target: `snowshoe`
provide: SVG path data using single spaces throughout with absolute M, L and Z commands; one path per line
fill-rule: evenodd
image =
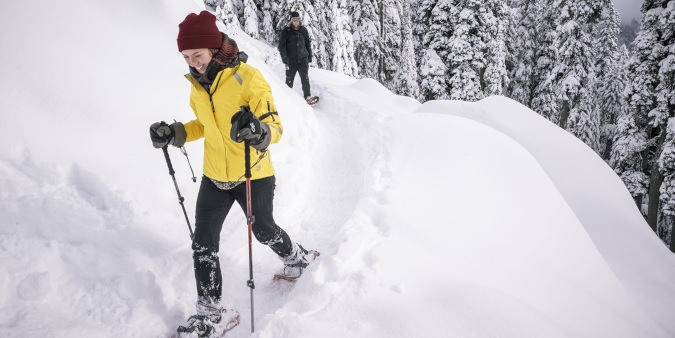
M 218 315 L 193 315 L 188 320 L 188 327 L 180 326 L 177 330 L 176 338 L 219 338 L 224 336 L 229 331 L 238 325 L 240 321 L 240 317 L 238 311 L 230 309 L 228 310 L 223 308 Z
M 306 98 L 306 102 L 311 106 L 312 106 L 319 102 L 319 97 L 317 96 L 313 96 Z
M 294 245 L 293 252 L 287 257 L 282 259 L 284 262 L 284 267 L 274 274 L 273 280 L 278 281 L 278 280 L 295 281 L 302 275 L 306 267 L 314 261 L 320 254 L 318 251 L 305 249 L 299 244 L 295 243 Z

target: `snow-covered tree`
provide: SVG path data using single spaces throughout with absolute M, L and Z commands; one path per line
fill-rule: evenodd
M 332 19 L 330 21 L 330 36 L 332 49 L 331 50 L 331 70 L 340 73 L 351 76 L 358 77 L 358 68 L 354 56 L 354 47 L 348 14 L 348 9 L 346 0 L 329 0 L 329 14 Z
M 380 10 L 381 34 L 380 38 L 381 60 L 381 65 L 379 77 L 382 84 L 390 90 L 395 91 L 396 87 L 394 83 L 394 79 L 400 67 L 402 39 L 403 41 L 401 15 L 402 8 L 400 0 L 381 0 L 380 5 Z
M 553 47 L 553 43 L 558 39 L 558 33 L 555 28 L 556 26 L 556 19 L 552 11 L 548 8 L 545 2 L 541 14 L 537 16 L 539 22 L 538 26 L 539 38 L 535 40 L 536 48 L 534 52 L 535 62 L 535 66 L 532 72 L 532 88 L 531 108 L 538 113 L 548 119 L 555 124 L 559 124 L 559 104 L 557 98 L 558 89 L 554 87 L 554 80 L 551 75 L 557 63 L 558 55 L 558 50 Z
M 634 53 L 630 59 L 628 68 L 629 74 L 628 86 L 625 93 L 628 101 L 628 110 L 633 114 L 636 128 L 647 137 L 646 148 L 638 153 L 631 154 L 635 161 L 640 161 L 642 174 L 648 177 L 648 192 L 636 197 L 637 203 L 646 211 L 648 224 L 654 231 L 658 232 L 661 194 L 660 188 L 665 176 L 659 171 L 657 159 L 661 156 L 667 137 L 666 121 L 673 116 L 672 103 L 666 105 L 658 103 L 666 96 L 668 91 L 666 83 L 668 79 L 661 76 L 664 72 L 662 66 L 668 64 L 667 58 L 669 38 L 672 42 L 672 32 L 675 28 L 672 23 L 668 24 L 669 8 L 673 8 L 672 1 L 664 0 L 646 0 L 641 9 L 643 14 L 641 28 L 634 42 Z M 646 206 L 642 205 L 646 199 Z
M 656 232 L 665 240 L 669 240 L 672 248 L 673 246 L 672 228 L 675 217 L 675 117 L 670 117 L 668 121 L 666 129 L 666 137 L 663 145 L 663 149 L 658 159 L 658 168 L 664 179 L 659 190 L 660 194 L 659 199 L 660 203 L 659 218 L 659 226 Z
M 313 64 L 322 69 L 331 69 L 332 60 L 331 22 L 332 18 L 329 15 L 330 12 L 325 0 L 313 0 L 308 2 L 304 1 L 301 2 L 300 12 L 303 21 L 303 25 L 308 29 L 312 42 L 313 56 Z
M 450 7 L 449 15 L 452 31 L 448 38 L 449 51 L 445 61 L 450 71 L 448 82 L 449 86 L 450 98 L 455 100 L 476 101 L 482 99 L 484 95 L 481 85 L 481 78 L 480 74 L 487 66 L 486 54 L 487 42 L 481 36 L 481 31 L 489 28 L 481 26 L 481 17 L 486 10 L 484 2 L 480 0 L 459 0 Z
M 441 100 L 449 99 L 448 92 L 448 85 L 445 76 L 448 70 L 440 56 L 436 52 L 434 49 L 430 48 L 423 51 L 420 66 L 420 100 L 427 101 L 436 99 Z
M 616 129 L 616 122 L 620 111 L 626 104 L 623 93 L 627 85 L 627 73 L 626 69 L 628 56 L 628 50 L 624 45 L 619 49 L 618 40 L 620 21 L 619 13 L 611 6 L 602 11 L 602 26 L 596 39 L 597 60 L 596 69 L 599 78 L 596 84 L 596 107 L 599 111 L 601 118 L 600 141 L 601 146 L 599 154 L 605 159 L 609 159 L 609 154 Z
M 656 93 L 656 107 L 650 114 L 655 123 L 663 124 L 667 123 L 665 130 L 666 135 L 658 163 L 660 173 L 663 177 L 663 182 L 659 188 L 660 210 L 657 231 L 670 246 L 671 251 L 675 252 L 675 239 L 673 235 L 673 225 L 675 221 L 675 92 L 675 0 L 661 2 L 663 10 L 659 15 L 658 30 L 660 34 L 663 54 L 659 65 L 658 78 L 659 82 L 655 89 Z
M 482 77 L 484 96 L 496 95 L 503 95 L 509 82 L 506 66 L 507 53 L 506 40 L 508 27 L 511 23 L 511 16 L 506 1 L 484 1 L 487 11 L 482 11 L 479 18 L 483 25 L 483 38 L 486 42 L 486 68 Z
M 413 34 L 410 4 L 404 1 L 402 4 L 401 18 L 402 22 L 402 46 L 399 63 L 400 65 L 393 82 L 396 94 L 408 96 L 415 98 L 419 97 L 419 88 L 414 46 Z
M 275 45 L 278 40 L 278 32 L 275 30 L 276 24 L 273 18 L 273 8 L 269 0 L 264 0 L 262 6 L 262 11 L 261 15 L 263 20 L 259 23 L 260 27 L 260 37 L 270 43 Z
M 635 200 L 638 207 L 641 207 L 641 196 L 647 193 L 649 184 L 649 178 L 643 171 L 642 158 L 639 154 L 646 149 L 648 141 L 646 133 L 637 126 L 635 119 L 635 115 L 633 111 L 624 106 L 620 110 L 617 120 L 616 131 L 613 141 L 609 160 L 609 164 L 620 177 Z
M 236 10 L 232 3 L 232 0 L 222 0 L 217 8 L 215 13 L 216 17 L 224 23 L 225 29 L 225 33 L 231 36 L 235 36 L 237 33 L 237 28 L 241 28 L 241 27 Z
M 421 35 L 422 45 L 433 50 L 443 61 L 447 69 L 446 80 L 438 79 L 434 80 L 427 78 L 425 83 L 437 86 L 445 82 L 448 86 L 447 90 L 449 98 L 472 101 L 480 100 L 487 94 L 501 94 L 507 81 L 505 60 L 506 56 L 505 40 L 508 11 L 505 0 L 423 0 L 419 6 L 421 19 L 426 21 L 426 28 L 421 24 L 416 25 L 416 33 Z M 430 61 L 432 54 L 426 53 L 427 59 L 422 62 Z M 435 92 L 426 87 L 422 92 L 427 93 Z M 427 77 L 435 73 L 427 72 Z M 427 29 L 422 34 L 421 29 Z
M 541 33 L 541 29 L 540 25 L 542 15 L 541 0 L 517 0 L 512 5 L 512 16 L 513 30 L 509 39 L 513 47 L 513 52 L 510 57 L 512 66 L 510 73 L 510 82 L 508 92 L 509 97 L 527 106 L 531 106 L 533 92 L 536 85 L 534 78 L 534 73 L 536 62 L 536 50 L 542 47 L 539 42 Z
M 451 33 L 450 11 L 452 7 L 451 0 L 422 0 L 418 8 L 420 20 L 415 26 L 414 32 L 419 38 L 421 42 L 421 53 L 422 57 L 420 61 L 420 99 L 424 101 L 436 99 L 444 99 L 449 98 L 449 91 L 447 79 L 448 69 L 445 60 L 449 54 L 448 37 Z
M 600 142 L 601 143 L 600 154 L 604 159 L 609 159 L 613 141 L 618 132 L 617 125 L 617 121 L 623 110 L 627 109 L 627 103 L 624 92 L 628 84 L 628 77 L 627 66 L 629 57 L 627 47 L 621 46 L 619 51 L 615 52 L 614 62 L 606 67 L 602 78 L 596 86 L 597 90 L 597 100 L 596 107 L 601 113 L 601 119 Z
M 379 2 L 372 0 L 366 0 L 360 1 L 352 0 L 350 4 L 350 11 L 353 23 L 354 57 L 358 67 L 360 76 L 379 80 L 380 60 L 381 56 L 380 39 Z
M 588 88 L 580 88 L 578 93 L 579 101 L 570 111 L 568 122 L 567 130 L 585 143 L 598 154 L 600 146 L 599 140 L 600 130 L 600 112 L 595 106 L 594 95 L 592 91 L 595 85 L 593 77 L 587 78 L 588 84 Z
M 257 39 L 260 37 L 259 30 L 259 24 L 258 17 L 257 8 L 253 0 L 244 0 L 242 4 L 243 8 L 244 27 L 244 31 L 252 37 L 252 38 Z
M 590 79 L 595 78 L 595 52 L 592 33 L 601 9 L 599 0 L 578 0 L 574 1 L 562 0 L 554 0 L 551 4 L 552 15 L 557 18 L 556 29 L 556 37 L 552 47 L 558 51 L 556 63 L 549 76 L 553 78 L 553 87 L 555 88 L 560 109 L 556 114 L 561 127 L 567 130 L 569 114 L 577 114 L 573 111 L 579 109 L 587 109 L 592 103 L 582 101 L 586 99 L 591 99 L 590 95 L 584 96 L 582 92 L 585 89 L 590 89 Z
M 210 11 L 213 12 L 215 12 L 218 7 L 222 7 L 222 4 L 224 0 L 204 0 L 205 8 Z

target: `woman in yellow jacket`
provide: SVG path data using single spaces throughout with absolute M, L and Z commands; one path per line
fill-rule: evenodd
M 151 139 L 155 148 L 161 148 L 169 144 L 180 148 L 186 142 L 204 138 L 204 173 L 197 198 L 195 229 L 192 247 L 198 296 L 197 305 L 197 315 L 190 318 L 188 329 L 196 327 L 198 331 L 210 327 L 215 331 L 226 309 L 221 305 L 222 278 L 218 255 L 221 226 L 235 200 L 246 214 L 246 186 L 243 182 L 245 167 L 243 139 L 248 140 L 253 148 L 251 152 L 251 196 L 252 210 L 255 217 L 252 227 L 253 234 L 260 243 L 267 245 L 279 256 L 285 266 L 282 273 L 290 278 L 299 277 L 305 267 L 319 254 L 315 251 L 308 251 L 290 239 L 289 235 L 274 222 L 273 215 L 273 193 L 275 186 L 274 171 L 268 146 L 279 141 L 284 130 L 277 112 L 269 85 L 258 70 L 242 61 L 236 42 L 218 30 L 215 15 L 203 10 L 199 15 L 191 12 L 179 26 L 178 48 L 188 65 L 191 73 L 185 76 L 192 83 L 190 104 L 197 118 L 184 124 L 179 122 L 168 125 L 164 123 L 153 123 L 150 128 Z M 231 130 L 234 123 L 242 129 Z M 231 134 L 238 136 L 238 140 L 231 140 Z

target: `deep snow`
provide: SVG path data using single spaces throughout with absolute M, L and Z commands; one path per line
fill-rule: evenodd
M 298 86 L 291 90 L 283 84 L 283 69 L 270 46 L 239 33 L 234 38 L 250 56 L 249 63 L 261 69 L 273 89 L 286 134 L 272 149 L 277 175 L 276 221 L 303 245 L 321 250 L 322 256 L 292 291 L 279 290 L 269 280 L 281 263 L 266 247 L 254 244 L 256 334 L 250 335 L 247 238 L 243 213 L 234 209 L 227 219 L 221 237 L 225 302 L 241 311 L 242 323 L 230 336 L 239 337 L 675 337 L 675 322 L 669 317 L 675 302 L 675 258 L 649 229 L 617 176 L 587 146 L 525 107 L 506 98 L 492 97 L 479 102 L 435 101 L 421 105 L 413 99 L 396 96 L 371 79 L 358 80 L 324 70 L 310 69 L 313 91 L 323 99 L 314 110 L 303 103 Z M 189 235 L 162 153 L 151 147 L 146 130 L 153 121 L 193 119 L 188 103 L 189 84 L 183 77 L 187 67 L 174 47 L 178 24 L 188 12 L 201 10 L 194 1 L 103 1 L 5 2 L 0 13 L 1 84 L 0 165 L 0 337 L 159 337 L 170 333 L 193 312 L 195 296 Z M 170 150 L 189 215 L 193 218 L 197 189 L 181 152 Z M 186 146 L 197 177 L 201 176 L 201 141 Z

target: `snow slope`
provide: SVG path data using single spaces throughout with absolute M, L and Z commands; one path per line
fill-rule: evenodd
M 250 334 L 247 240 L 243 213 L 233 209 L 224 226 L 221 239 L 225 302 L 241 311 L 242 324 L 232 332 L 231 337 L 675 337 L 675 324 L 667 317 L 675 302 L 675 259 L 643 222 L 621 181 L 589 148 L 533 112 L 509 99 L 493 97 L 476 103 L 437 101 L 421 105 L 413 99 L 396 96 L 371 79 L 357 80 L 324 70 L 310 69 L 313 91 L 323 99 L 315 110 L 304 104 L 298 88 L 288 89 L 283 82 L 283 69 L 270 46 L 239 33 L 234 37 L 271 84 L 285 128 L 284 139 L 272 148 L 277 175 L 275 218 L 295 239 L 323 255 L 293 290 L 282 290 L 269 282 L 280 263 L 266 247 L 254 245 L 256 333 Z M 153 121 L 193 118 L 188 104 L 189 84 L 182 76 L 187 68 L 175 48 L 177 25 L 188 12 L 201 10 L 193 1 L 71 1 L 5 2 L 0 12 L 1 71 L 0 178 L 0 337 L 162 337 L 176 329 L 194 310 L 195 290 L 188 230 L 161 152 L 151 147 L 146 130 Z M 176 175 L 191 219 L 197 191 L 182 153 L 170 149 Z M 186 147 L 197 176 L 201 176 L 201 141 Z

